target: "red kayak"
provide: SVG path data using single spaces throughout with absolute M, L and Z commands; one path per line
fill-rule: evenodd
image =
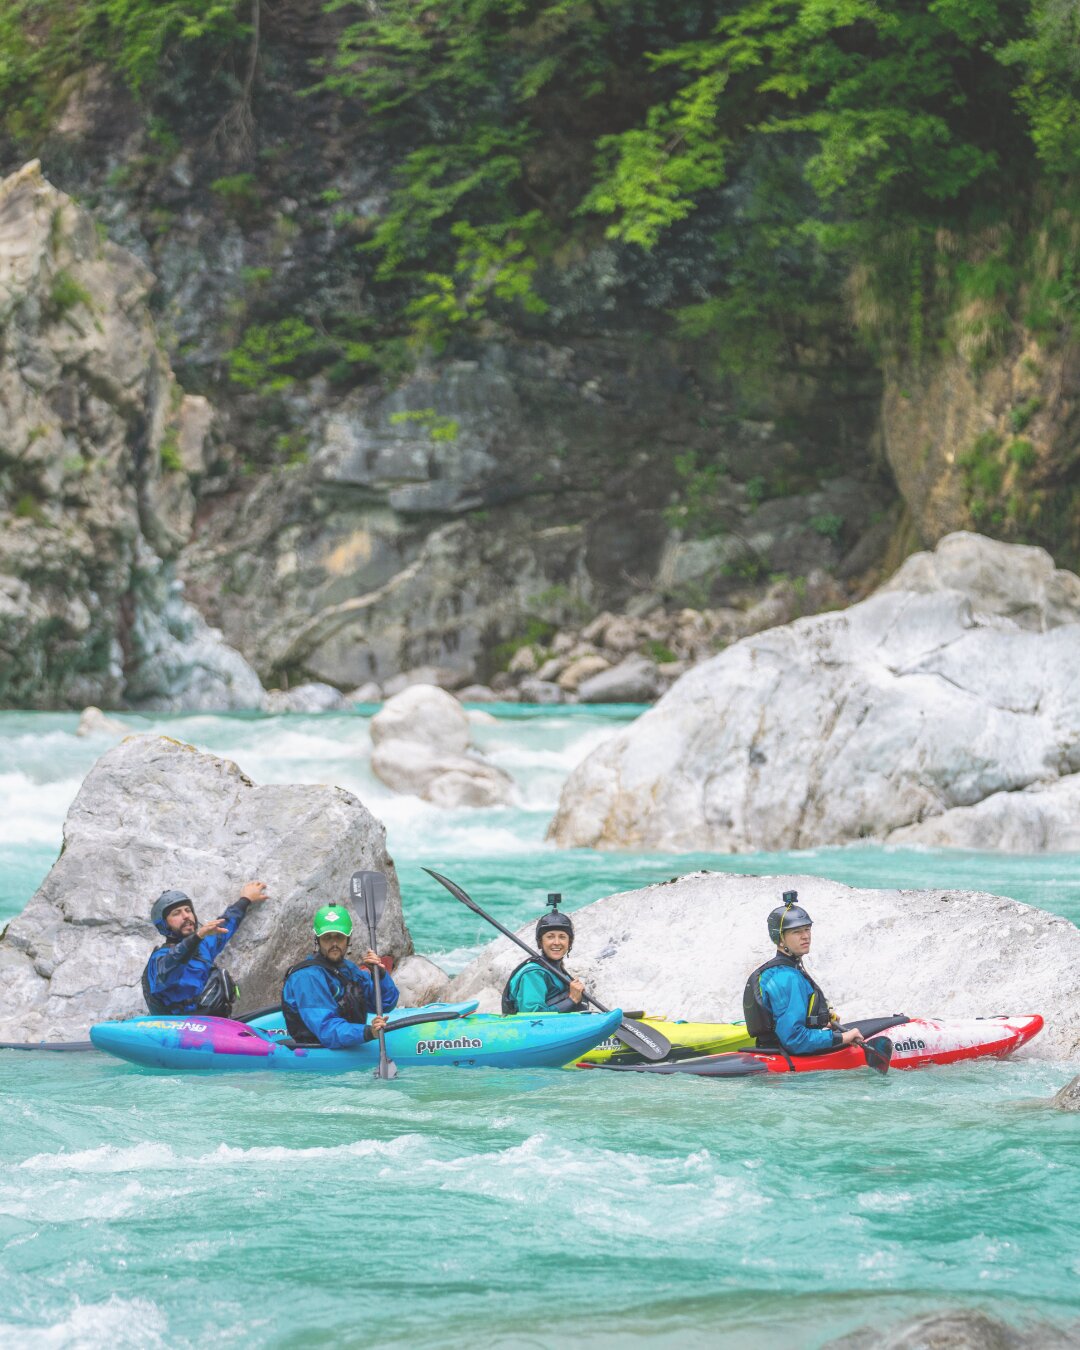
M 819 1055 L 789 1056 L 779 1052 L 757 1050 L 737 1051 L 671 1062 L 631 1065 L 581 1063 L 580 1067 L 632 1072 L 681 1073 L 709 1077 L 739 1077 L 755 1075 L 847 1070 L 871 1067 L 882 1073 L 888 1068 L 913 1069 L 932 1064 L 945 1064 L 978 1058 L 1007 1056 L 1038 1034 L 1045 1022 L 1040 1014 L 963 1019 L 909 1019 L 901 1015 L 852 1022 L 844 1025 L 859 1028 L 868 1039 L 867 1046 L 853 1045 Z

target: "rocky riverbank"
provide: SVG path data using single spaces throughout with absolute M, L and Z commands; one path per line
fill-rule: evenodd
M 1045 552 L 961 534 L 945 538 L 933 556 L 913 556 L 885 589 L 842 613 L 815 616 L 744 640 L 690 671 L 656 706 L 588 757 L 568 778 L 549 835 L 561 847 L 772 850 L 872 839 L 892 843 L 1071 852 L 1080 848 L 1080 714 L 1076 654 L 1080 647 L 1080 578 L 1056 569 Z

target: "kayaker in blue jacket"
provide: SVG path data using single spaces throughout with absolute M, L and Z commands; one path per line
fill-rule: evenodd
M 352 917 L 344 906 L 325 906 L 317 910 L 312 923 L 316 940 L 315 953 L 296 964 L 286 973 L 282 993 L 282 1007 L 288 1034 L 300 1045 L 319 1045 L 331 1049 L 348 1049 L 372 1040 L 386 1024 L 386 1017 L 367 1018 L 376 1005 L 373 973 L 345 958 L 352 930 Z M 368 949 L 363 962 L 378 967 L 383 1012 L 394 1009 L 400 993 L 375 952 Z
M 531 958 L 516 967 L 509 977 L 502 993 L 502 1013 L 506 1015 L 521 1012 L 576 1012 L 585 1010 L 582 1001 L 584 986 L 580 979 L 561 980 L 543 965 Z M 551 965 L 562 971 L 564 960 L 573 945 L 574 930 L 571 918 L 557 908 L 561 896 L 555 894 L 547 897 L 552 909 L 538 920 L 535 930 L 536 943 L 541 953 Z
M 821 989 L 803 967 L 802 961 L 810 949 L 812 920 L 806 910 L 797 904 L 797 891 L 784 892 L 783 904 L 770 912 L 767 923 L 770 938 L 777 948 L 777 955 L 756 969 L 748 979 L 743 996 L 744 1013 L 749 1033 L 754 1036 L 758 1048 L 784 1051 L 790 1055 L 820 1054 L 864 1039 L 857 1029 L 841 1031 L 838 1021 Z
M 158 897 L 151 910 L 151 921 L 167 941 L 152 952 L 143 973 L 142 985 L 145 1002 L 150 1013 L 174 1015 L 194 1012 L 229 1017 L 238 991 L 227 971 L 215 964 L 215 960 L 235 932 L 252 903 L 263 903 L 268 897 L 267 886 L 255 879 L 245 884 L 238 900 L 228 907 L 223 915 L 200 925 L 191 899 L 181 890 L 167 890 Z

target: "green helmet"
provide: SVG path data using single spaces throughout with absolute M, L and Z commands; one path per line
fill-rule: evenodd
M 345 906 L 326 905 L 319 908 L 314 914 L 313 923 L 314 934 L 317 938 L 331 932 L 342 934 L 348 937 L 352 932 L 352 918 Z

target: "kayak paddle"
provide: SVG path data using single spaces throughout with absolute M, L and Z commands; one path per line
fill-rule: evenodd
M 876 1036 L 859 1043 L 868 1067 L 883 1075 L 887 1074 L 891 1061 L 893 1050 L 893 1043 L 887 1036 Z
M 489 923 L 523 950 L 535 961 L 569 986 L 570 978 L 486 912 L 457 884 L 426 866 L 425 871 L 441 884 L 458 900 Z M 613 1033 L 620 1042 L 651 1062 L 663 1060 L 671 1051 L 671 1043 L 654 1029 L 624 1019 Z M 611 1011 L 586 992 L 582 999 L 601 1012 Z
M 387 897 L 387 880 L 383 873 L 368 871 L 361 871 L 353 874 L 350 880 L 350 892 L 364 916 L 368 930 L 371 950 L 377 951 L 377 925 L 384 911 Z M 397 1076 L 397 1066 L 387 1056 L 384 1031 L 380 1029 L 377 1034 L 379 1043 L 379 1062 L 375 1077 L 382 1079 L 391 1079 Z M 372 972 L 377 1017 L 382 1017 L 382 1006 L 380 968 L 375 965 Z

